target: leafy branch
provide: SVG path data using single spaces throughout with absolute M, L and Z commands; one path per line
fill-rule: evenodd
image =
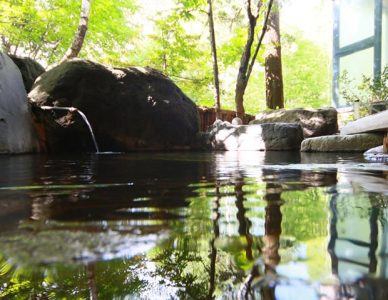
M 348 104 L 352 103 L 357 101 L 365 105 L 376 102 L 388 102 L 388 64 L 381 73 L 380 75 L 374 78 L 370 76 L 362 75 L 362 79 L 360 84 L 358 86 L 354 83 L 354 79 L 349 78 L 349 74 L 346 70 L 341 74 L 340 79 L 340 83 L 343 87 L 340 91 L 341 96 L 346 100 Z

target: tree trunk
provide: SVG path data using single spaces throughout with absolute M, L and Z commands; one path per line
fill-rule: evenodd
M 250 228 L 252 224 L 246 215 L 247 210 L 244 206 L 244 200 L 245 202 L 243 189 L 244 183 L 244 178 L 238 176 L 234 178 L 234 187 L 236 199 L 235 204 L 236 204 L 237 212 L 236 216 L 239 224 L 238 231 L 240 237 L 245 237 L 246 241 L 246 249 L 245 247 L 246 258 L 251 261 L 253 261 L 253 239 L 250 233 Z
M 10 51 L 11 45 L 7 39 L 6 40 L 5 36 L 1 36 L 2 45 L 4 49 L 5 53 L 9 53 Z
M 235 94 L 236 116 L 244 120 L 245 111 L 243 103 L 244 99 L 245 90 L 248 82 L 247 77 L 247 73 L 248 67 L 250 63 L 251 54 L 251 50 L 254 40 L 255 28 L 257 23 L 258 15 L 256 16 L 252 14 L 251 5 L 251 1 L 249 0 L 246 3 L 246 12 L 248 19 L 248 34 L 246 43 L 240 60 L 240 64 L 236 83 Z
M 78 28 L 71 46 L 70 47 L 65 54 L 62 60 L 60 61 L 63 61 L 67 59 L 76 57 L 78 56 L 83 44 L 88 28 L 89 17 L 91 0 L 82 0 L 81 9 L 80 19 L 79 23 Z
M 245 111 L 243 103 L 244 99 L 244 95 L 246 87 L 246 81 L 242 79 L 238 79 L 237 81 L 235 93 L 236 116 L 237 117 L 244 121 Z
M 214 294 L 216 287 L 216 272 L 217 252 L 216 241 L 219 237 L 220 233 L 219 226 L 219 220 L 221 215 L 219 211 L 220 207 L 220 200 L 221 198 L 219 188 L 220 187 L 216 186 L 216 194 L 215 207 L 213 211 L 214 215 L 215 213 L 215 217 L 213 220 L 213 234 L 214 236 L 210 243 L 211 252 L 210 255 L 210 260 L 209 287 L 209 291 L 207 299 L 215 299 L 215 295 Z
M 269 15 L 268 28 L 266 35 L 265 67 L 266 93 L 266 104 L 268 108 L 273 109 L 284 108 L 283 80 L 282 73 L 281 48 L 279 18 L 279 0 L 274 0 L 274 8 Z
M 248 19 L 248 34 L 246 43 L 241 57 L 236 84 L 235 95 L 236 112 L 236 116 L 244 120 L 245 111 L 243 103 L 245 91 L 261 44 L 263 38 L 266 31 L 273 0 L 269 0 L 268 5 L 267 11 L 261 31 L 260 37 L 253 52 L 253 55 L 251 55 L 252 47 L 254 42 L 255 36 L 255 29 L 257 25 L 257 21 L 259 17 L 263 2 L 259 1 L 256 8 L 256 15 L 252 11 L 251 4 L 251 0 L 246 0 L 246 11 Z
M 214 27 L 213 14 L 212 4 L 212 0 L 207 0 L 208 6 L 208 14 L 209 30 L 211 47 L 213 62 L 213 70 L 215 94 L 215 101 L 216 119 L 220 119 L 220 112 L 221 108 L 220 101 L 219 75 L 218 67 L 217 52 L 215 33 Z
M 89 291 L 89 295 L 91 300 L 97 300 L 98 298 L 97 286 L 96 279 L 96 269 L 95 262 L 90 262 L 86 264 L 86 275 L 87 275 Z

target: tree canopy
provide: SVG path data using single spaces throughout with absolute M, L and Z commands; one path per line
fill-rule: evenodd
M 110 1 L 92 0 L 87 34 L 79 57 L 117 66 L 127 66 L 132 65 L 149 66 L 160 70 L 172 78 L 183 91 L 199 105 L 214 106 L 213 86 L 212 57 L 209 41 L 208 19 L 205 0 L 171 0 L 161 1 L 114 0 Z M 81 7 L 81 0 L 2 0 L 0 4 L 1 21 L 0 26 L 1 45 L 5 51 L 19 55 L 32 57 L 45 65 L 58 63 L 72 43 L 78 25 Z M 329 106 L 330 82 L 329 54 L 325 49 L 293 29 L 282 26 L 282 46 L 285 108 Z M 213 4 L 214 27 L 217 45 L 221 105 L 223 109 L 234 109 L 235 86 L 242 53 L 247 40 L 246 19 L 243 3 L 230 0 L 219 0 Z M 244 97 L 245 110 L 250 114 L 266 108 L 265 97 L 264 64 L 264 50 L 263 46 L 259 51 Z M 282 21 L 282 7 L 279 14 Z M 256 0 L 251 2 L 256 6 Z M 260 33 L 258 28 L 256 36 Z

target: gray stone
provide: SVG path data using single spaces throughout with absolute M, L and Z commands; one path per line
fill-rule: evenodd
M 370 149 L 365 152 L 364 155 L 365 159 L 373 161 L 377 161 L 386 162 L 388 161 L 388 154 L 384 152 L 384 146 L 382 145 Z
M 341 128 L 341 134 L 352 134 L 368 132 L 388 132 L 388 110 L 382 112 L 364 117 L 360 119 L 350 122 Z
M 298 150 L 303 139 L 303 134 L 301 126 L 297 124 L 279 123 L 272 123 L 249 125 L 233 125 L 228 122 L 223 122 L 218 120 L 210 128 L 208 133 L 211 146 L 216 150 L 232 150 L 248 151 L 283 150 Z
M 303 129 L 304 138 L 326 135 L 336 134 L 338 131 L 338 127 L 337 110 L 334 108 L 327 108 L 325 109 L 283 109 L 272 111 L 263 112 L 256 115 L 256 119 L 250 122 L 252 124 L 275 123 L 297 123 L 301 125 Z
M 44 125 L 48 152 L 66 151 L 83 152 L 95 150 L 90 133 L 78 113 L 57 110 L 49 111 L 39 110 L 39 106 L 74 107 L 83 112 L 89 121 L 94 132 L 100 151 L 111 151 L 170 150 L 191 149 L 199 130 L 199 121 L 196 105 L 167 77 L 154 69 L 137 67 L 123 68 L 114 68 L 106 66 L 87 60 L 73 59 L 65 62 L 53 68 L 41 75 L 35 83 L 33 90 L 29 93 L 29 97 L 35 107 L 35 114 Z
M 37 146 L 33 136 L 32 122 L 25 89 L 23 84 L 22 77 L 18 68 L 8 56 L 0 52 L 0 153 L 23 153 L 35 151 Z
M 384 154 L 384 152 L 383 145 L 379 146 L 378 146 L 370 149 L 365 152 L 364 154 Z
M 26 92 L 28 93 L 30 92 L 35 81 L 41 74 L 45 72 L 45 71 L 44 67 L 34 60 L 30 58 L 26 57 L 20 57 L 12 55 L 10 55 L 10 57 L 17 66 L 19 69 L 21 73 Z
M 316 137 L 305 139 L 302 143 L 301 147 L 301 151 L 312 152 L 363 152 L 371 148 L 382 144 L 383 139 L 383 135 L 379 134 L 370 134 L 364 133 L 366 134 L 344 135 L 332 135 L 328 136 Z
M 236 117 L 234 118 L 233 119 L 231 123 L 233 124 L 231 125 L 243 125 L 243 122 L 241 118 Z

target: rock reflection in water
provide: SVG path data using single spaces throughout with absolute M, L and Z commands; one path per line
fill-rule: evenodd
M 144 222 L 148 220 L 159 221 L 176 219 L 182 217 L 180 210 L 187 206 L 186 198 L 195 196 L 194 189 L 187 186 L 200 177 L 200 163 L 190 161 L 178 162 L 154 159 L 147 156 L 143 157 L 139 156 L 124 161 L 118 160 L 117 163 L 122 165 L 118 168 L 114 158 L 100 162 L 97 156 L 92 156 L 86 161 L 74 162 L 70 160 L 48 160 L 38 179 L 41 188 L 27 193 L 32 202 L 32 219 L 44 222 L 48 220 L 57 220 L 64 221 L 79 220 L 97 221 L 101 220 L 110 221 L 130 220 Z M 48 178 L 55 178 L 56 189 L 53 189 L 53 183 Z

